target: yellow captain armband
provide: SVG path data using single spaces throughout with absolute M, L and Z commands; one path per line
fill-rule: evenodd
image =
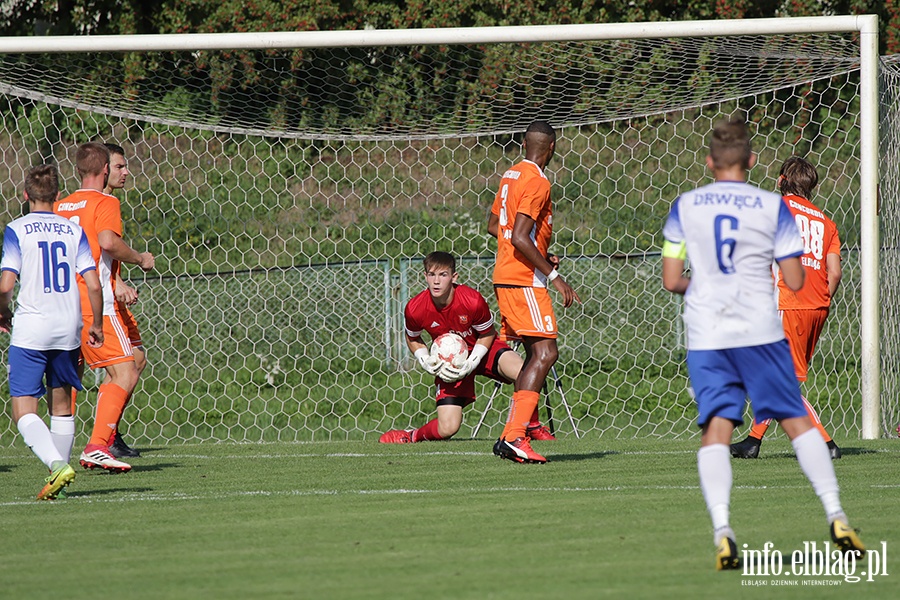
M 675 243 L 666 240 L 663 245 L 662 256 L 665 258 L 669 258 L 681 260 L 686 260 L 687 256 L 685 242 Z

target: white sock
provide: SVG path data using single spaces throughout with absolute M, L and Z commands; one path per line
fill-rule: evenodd
M 714 444 L 707 446 L 701 447 L 697 455 L 698 469 L 701 487 L 712 522 L 714 531 L 714 543 L 718 544 L 723 537 L 734 537 L 729 521 L 730 503 L 730 496 L 732 484 L 732 472 L 730 451 L 729 446 L 722 444 Z
M 798 461 L 804 473 L 812 485 L 815 492 L 820 499 L 830 523 L 836 518 L 844 516 L 839 497 L 839 488 L 832 461 L 828 448 L 821 435 L 817 429 L 813 428 L 808 431 L 794 438 L 792 444 Z
M 74 416 L 51 416 L 50 432 L 54 443 L 59 452 L 68 463 L 71 458 L 71 452 L 74 445 L 75 433 L 75 421 Z
M 21 417 L 17 423 L 17 427 L 25 442 L 32 450 L 39 459 L 50 469 L 55 462 L 64 460 L 62 456 L 54 444 L 52 437 L 49 430 L 43 420 L 37 415 L 32 412 Z

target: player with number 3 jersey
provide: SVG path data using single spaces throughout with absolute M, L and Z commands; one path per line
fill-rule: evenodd
M 548 374 L 558 358 L 557 323 L 547 288 L 550 283 L 562 294 L 564 307 L 580 300 L 572 287 L 567 284 L 547 257 L 552 231 L 552 207 L 549 181 L 543 171 L 555 152 L 556 132 L 548 122 L 535 121 L 527 128 L 524 141 L 525 159 L 506 170 L 500 181 L 488 222 L 488 232 L 497 237 L 497 253 L 493 281 L 501 317 L 501 336 L 506 340 L 521 340 L 526 351 L 525 363 L 515 382 L 512 405 L 506 425 L 493 450 L 495 455 L 520 463 L 546 463 L 546 459 L 531 448 L 529 430 L 536 420 L 539 395 Z

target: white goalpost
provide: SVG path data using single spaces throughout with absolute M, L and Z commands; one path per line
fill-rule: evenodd
M 841 229 L 846 275 L 812 366 L 806 393 L 835 437 L 879 438 L 899 415 L 892 370 L 899 349 L 891 331 L 882 331 L 882 289 L 890 300 L 896 287 L 883 269 L 879 206 L 880 165 L 896 167 L 894 146 L 880 140 L 879 127 L 895 119 L 884 95 L 894 93 L 894 74 L 879 58 L 877 16 L 837 16 L 778 19 L 437 29 L 0 38 L 0 150 L 5 222 L 21 214 L 20 189 L 24 169 L 40 162 L 57 162 L 69 193 L 78 187 L 73 174 L 74 147 L 87 140 L 114 141 L 126 148 L 133 179 L 121 195 L 127 240 L 158 255 L 158 273 L 127 273 L 142 291 L 137 311 L 151 364 L 125 416 L 128 435 L 144 442 L 356 439 L 417 422 L 434 409 L 429 380 L 413 368 L 402 341 L 402 307 L 422 286 L 420 259 L 435 248 L 455 253 L 462 280 L 491 299 L 492 244 L 485 233 L 486 215 L 499 173 L 519 156 L 519 136 L 530 120 L 546 118 L 561 132 L 557 158 L 549 168 L 556 206 L 553 249 L 585 304 L 560 316 L 561 372 L 577 432 L 622 437 L 696 435 L 683 361 L 678 302 L 662 292 L 659 277 L 660 228 L 674 196 L 702 181 L 706 137 L 713 120 L 737 112 L 747 116 L 760 159 L 750 181 L 772 190 L 780 163 L 795 153 L 814 161 L 822 180 L 816 198 Z M 885 175 L 880 202 L 894 211 L 894 175 Z M 491 390 L 485 385 L 465 425 L 471 431 Z M 499 422 L 503 402 L 495 402 L 485 427 Z M 80 404 L 79 416 L 89 416 L 91 399 Z M 8 420 L 0 420 L 0 434 L 15 430 Z

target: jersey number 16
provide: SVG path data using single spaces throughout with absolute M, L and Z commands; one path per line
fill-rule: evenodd
M 64 260 L 66 256 L 66 248 L 64 243 L 59 241 L 51 243 L 41 240 L 38 244 L 41 251 L 43 272 L 43 287 L 44 293 L 58 292 L 63 293 L 69 290 L 71 283 L 71 275 L 69 263 Z

